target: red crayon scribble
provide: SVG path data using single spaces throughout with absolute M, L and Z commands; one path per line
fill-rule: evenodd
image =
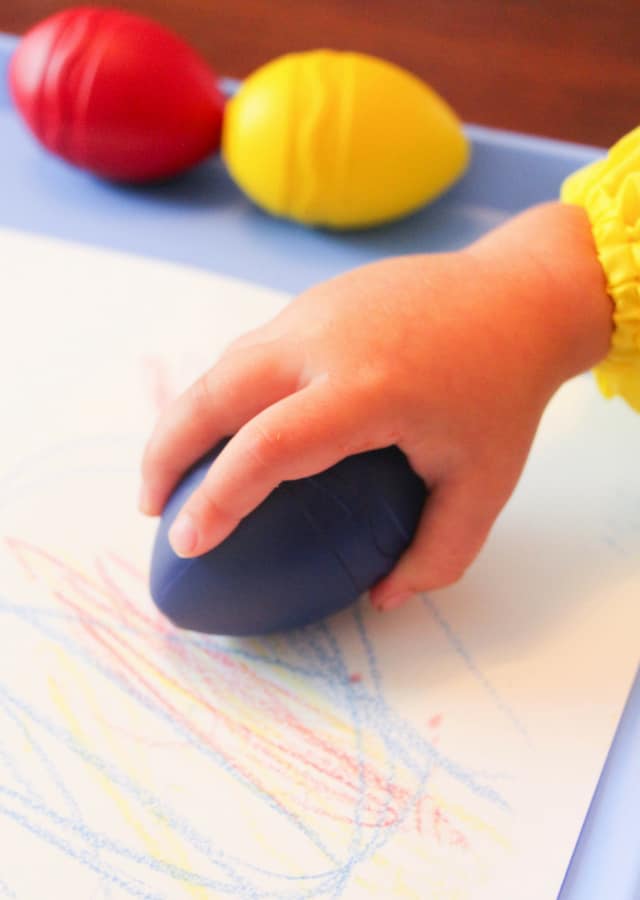
M 419 834 L 429 834 L 439 844 L 445 844 L 458 847 L 465 850 L 469 848 L 469 840 L 442 810 L 430 794 L 426 794 L 415 803 L 415 811 L 416 829 Z
M 372 740 L 369 757 L 357 750 L 348 720 L 330 706 L 315 682 L 306 691 L 291 689 L 263 672 L 269 661 L 254 663 L 241 659 L 221 643 L 182 640 L 148 598 L 146 576 L 118 554 L 106 553 L 96 558 L 90 575 L 46 550 L 19 539 L 5 539 L 9 549 L 29 577 L 43 582 L 57 602 L 70 614 L 67 628 L 96 661 L 145 702 L 156 706 L 276 805 L 295 814 L 312 813 L 346 824 L 377 829 L 399 824 L 415 804 L 415 828 L 424 834 L 425 805 L 434 839 L 456 846 L 468 846 L 467 839 L 426 795 L 415 802 L 416 785 L 411 773 L 386 765 L 380 744 Z M 429 721 L 433 729 L 441 723 L 440 714 Z M 361 673 L 352 673 L 350 681 L 361 682 Z M 392 781 L 386 771 L 395 771 Z

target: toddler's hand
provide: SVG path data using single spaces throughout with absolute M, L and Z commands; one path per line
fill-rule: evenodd
M 308 290 L 292 302 L 270 323 L 240 338 L 161 418 L 144 454 L 141 508 L 150 515 L 160 513 L 171 491 L 185 470 L 224 436 L 234 435 L 175 521 L 170 536 L 175 551 L 184 556 L 197 556 L 223 540 L 280 482 L 318 473 L 351 454 L 396 443 L 432 490 L 413 542 L 393 572 L 372 590 L 372 603 L 387 609 L 417 590 L 441 587 L 458 579 L 479 551 L 495 519 L 517 483 L 541 415 L 551 395 L 565 379 L 592 365 L 607 352 L 611 314 L 583 210 L 554 204 L 532 210 L 462 252 L 394 258 L 358 269 Z

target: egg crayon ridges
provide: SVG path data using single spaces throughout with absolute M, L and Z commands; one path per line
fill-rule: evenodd
M 457 116 L 444 100 L 420 79 L 390 62 L 359 53 L 319 50 L 281 56 L 257 70 L 246 79 L 226 109 L 221 150 L 232 177 L 257 204 L 273 214 L 311 225 L 345 228 L 370 226 L 404 216 L 433 199 L 460 177 L 469 160 L 469 145 Z
M 217 77 L 201 56 L 174 33 L 148 18 L 115 10 L 81 7 L 60 11 L 37 24 L 22 38 L 9 64 L 9 85 L 16 106 L 31 132 L 48 150 L 75 165 L 109 179 L 136 182 L 164 179 L 187 169 L 216 151 L 220 144 L 225 99 L 218 85 Z

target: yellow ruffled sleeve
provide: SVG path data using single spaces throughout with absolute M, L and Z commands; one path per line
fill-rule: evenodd
M 606 157 L 572 174 L 562 185 L 561 198 L 564 202 L 583 206 L 588 214 L 599 259 L 606 276 L 608 292 L 614 303 L 614 329 L 609 354 L 594 370 L 598 385 L 605 396 L 621 395 L 635 410 L 640 411 L 640 126 L 613 146 Z

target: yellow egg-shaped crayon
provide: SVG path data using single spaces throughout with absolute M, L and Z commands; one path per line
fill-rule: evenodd
M 336 228 L 354 228 L 374 225 L 409 214 L 447 189 L 465 170 L 469 156 L 469 145 L 456 114 L 438 94 L 416 76 L 387 61 L 357 53 L 320 50 L 281 56 L 252 73 L 227 106 L 223 128 L 222 152 L 231 176 L 254 202 L 271 213 L 308 224 Z

